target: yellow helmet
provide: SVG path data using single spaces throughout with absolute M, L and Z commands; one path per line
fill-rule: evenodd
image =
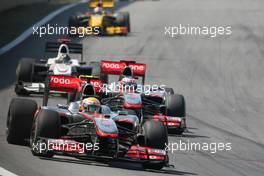
M 99 112 L 101 106 L 100 102 L 97 98 L 91 97 L 87 98 L 86 98 L 82 100 L 80 110 L 83 111 L 91 113 L 98 112 Z

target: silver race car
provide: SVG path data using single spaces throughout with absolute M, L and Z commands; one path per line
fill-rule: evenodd
M 61 39 L 56 42 L 46 42 L 46 52 L 58 52 L 57 56 L 53 58 L 49 58 L 44 60 L 42 60 L 38 63 L 33 59 L 26 58 L 22 58 L 19 63 L 16 70 L 16 74 L 17 80 L 15 86 L 15 91 L 17 95 L 21 95 L 26 96 L 33 94 L 43 93 L 45 85 L 44 83 L 47 73 L 51 73 L 54 75 L 69 75 L 73 76 L 86 75 L 90 75 L 92 71 L 92 67 L 80 66 L 86 64 L 83 61 L 82 44 L 71 43 L 66 39 Z M 81 61 L 71 58 L 69 54 L 81 54 Z

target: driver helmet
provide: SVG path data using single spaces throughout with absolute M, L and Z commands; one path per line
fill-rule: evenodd
M 123 90 L 129 90 L 130 92 L 133 91 L 134 93 L 137 87 L 137 83 L 135 78 L 131 77 L 125 77 L 121 79 L 120 83 L 123 88 Z
M 57 62 L 60 63 L 70 63 L 71 57 L 70 59 L 69 53 L 69 49 L 67 45 L 66 44 L 62 44 L 59 49 L 58 55 L 57 58 Z
M 101 106 L 100 102 L 97 98 L 93 97 L 88 97 L 90 98 L 86 98 L 81 101 L 80 111 L 91 113 L 98 113 L 100 110 Z
M 98 6 L 94 8 L 94 13 L 102 13 L 103 11 L 102 5 L 103 6 L 102 2 L 100 2 L 96 5 Z

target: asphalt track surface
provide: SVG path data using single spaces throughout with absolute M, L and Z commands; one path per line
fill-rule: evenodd
M 1 77 L 0 86 L 0 129 L 0 166 L 18 175 L 51 175 L 55 176 L 64 175 L 88 175 L 93 176 L 106 175 L 110 176 L 151 175 L 226 175 L 230 176 L 245 175 L 264 176 L 264 109 L 263 105 L 264 95 L 264 33 L 263 18 L 264 2 L 259 0 L 162 0 L 160 1 L 139 1 L 128 4 L 121 4 L 123 11 L 129 11 L 131 15 L 132 34 L 127 37 L 89 37 L 82 39 L 85 50 L 85 57 L 86 61 L 113 58 L 118 59 L 127 56 L 147 64 L 147 83 L 165 84 L 174 87 L 175 91 L 184 95 L 187 103 L 188 121 L 189 132 L 182 136 L 173 136 L 169 138 L 170 142 L 186 141 L 203 143 L 226 142 L 232 143 L 232 151 L 219 151 L 214 154 L 203 151 L 180 151 L 170 154 L 170 162 L 176 168 L 165 168 L 161 171 L 144 171 L 137 165 L 118 163 L 110 165 L 94 162 L 86 162 L 58 158 L 51 161 L 33 157 L 28 147 L 9 145 L 5 139 L 5 126 L 7 110 L 11 98 L 15 97 L 13 84 L 15 79 L 15 68 L 20 57 L 31 57 L 39 59 L 44 55 L 43 50 L 45 41 L 56 38 L 55 36 L 46 36 L 42 38 L 32 36 L 8 53 L 0 57 L 0 73 Z M 197 25 L 217 25 L 232 26 L 232 36 L 212 38 L 201 36 L 181 36 L 176 39 L 164 35 L 164 26 L 181 24 Z M 69 14 L 75 10 L 86 9 L 79 6 L 74 9 L 66 12 L 52 20 L 51 24 L 65 25 Z M 51 103 L 65 101 L 58 98 L 52 98 Z M 41 98 L 34 98 L 40 102 Z

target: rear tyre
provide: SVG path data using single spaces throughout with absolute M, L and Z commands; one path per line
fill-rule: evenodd
M 57 112 L 46 109 L 41 109 L 37 116 L 35 120 L 32 128 L 31 139 L 31 150 L 33 155 L 38 156 L 47 157 L 51 157 L 55 154 L 53 152 L 48 150 L 40 152 L 37 148 L 33 148 L 33 146 L 39 146 L 43 144 L 46 144 L 46 141 L 41 140 L 41 138 L 45 138 L 56 139 L 60 138 L 61 130 L 61 122 L 59 114 Z
M 68 27 L 74 27 L 78 28 L 79 27 L 84 26 L 84 21 L 85 19 L 88 20 L 88 17 L 84 16 L 82 13 L 78 12 L 74 14 L 70 16 L 70 17 L 68 21 Z M 85 23 L 88 24 L 88 23 L 89 22 Z
M 130 25 L 130 16 L 128 12 L 124 12 L 123 16 L 124 14 L 124 20 L 125 18 L 124 23 L 128 30 L 128 32 L 129 34 L 131 30 Z
M 35 62 L 34 59 L 22 58 L 19 63 L 16 70 L 17 81 L 20 82 L 31 82 L 33 81 L 34 65 Z
M 117 27 L 118 26 L 122 26 L 127 27 L 128 32 L 129 34 L 131 30 L 130 25 L 130 16 L 128 12 L 120 12 L 117 17 L 116 20 Z
M 17 82 L 15 86 L 15 93 L 19 96 L 29 96 L 30 94 L 29 92 L 25 90 L 23 86 L 23 82 L 31 82 L 33 81 L 34 65 L 35 62 L 34 59 L 24 58 L 22 58 L 19 63 L 17 67 L 16 72 Z
M 69 28 L 74 27 L 78 27 L 80 23 L 78 18 L 77 14 L 73 14 L 75 15 L 71 15 L 68 21 L 68 26 Z
M 186 116 L 185 107 L 185 100 L 183 96 L 184 95 L 177 94 L 173 94 L 175 95 L 171 95 L 167 96 L 166 101 L 167 111 L 167 115 L 169 116 L 180 117 L 184 117 Z
M 69 29 L 76 28 L 76 30 L 77 32 L 79 27 L 83 27 L 87 26 L 88 22 L 88 17 L 83 17 L 83 14 L 81 13 L 76 13 L 72 15 L 71 15 L 68 21 L 68 25 Z M 72 33 L 68 34 L 73 37 L 76 36 L 78 36 L 78 31 L 76 34 L 70 34 Z M 84 23 L 85 21 L 85 25 Z
M 33 121 L 34 115 L 37 109 L 37 104 L 35 101 L 31 100 L 18 98 L 14 98 L 11 102 L 9 108 L 7 120 L 7 139 L 8 143 L 13 144 L 18 144 L 22 145 L 26 144 L 25 139 L 29 139 Z
M 167 129 L 161 122 L 157 122 L 152 120 L 147 120 L 143 125 L 143 130 L 145 138 L 145 145 L 152 148 L 158 149 L 162 149 L 164 150 L 168 141 L 168 136 Z M 163 168 L 165 164 L 165 162 L 160 162 L 162 163 L 147 163 L 143 164 L 143 167 L 146 169 L 152 169 L 159 170 Z
M 106 36 L 108 35 L 107 28 L 108 27 L 113 26 L 114 24 L 114 18 L 110 16 L 104 16 L 102 20 L 102 26 L 101 26 L 99 34 L 102 36 Z

